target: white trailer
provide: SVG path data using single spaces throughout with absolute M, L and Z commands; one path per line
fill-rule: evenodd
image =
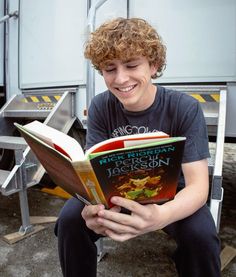
M 22 219 L 21 233 L 25 233 L 32 230 L 29 220 L 29 215 L 26 189 L 39 182 L 45 172 L 22 139 L 18 137 L 13 126 L 13 121 L 27 122 L 34 119 L 38 119 L 65 132 L 70 130 L 83 142 L 86 126 L 86 111 L 91 99 L 94 95 L 106 89 L 101 76 L 97 74 L 83 57 L 83 46 L 88 34 L 105 20 L 119 16 L 124 17 L 142 17 L 148 20 L 160 33 L 167 47 L 167 66 L 163 76 L 157 82 L 166 86 L 170 86 L 191 94 L 201 102 L 209 129 L 209 135 L 216 135 L 217 141 L 212 160 L 209 164 L 213 177 L 210 201 L 211 210 L 218 228 L 223 191 L 221 187 L 224 137 L 236 137 L 236 127 L 234 120 L 236 113 L 234 106 L 236 102 L 236 0 L 207 0 L 203 1 L 185 0 L 176 1 L 172 0 L 100 0 L 96 1 L 76 0 L 42 0 L 38 1 L 30 0 L 0 0 L 0 95 L 5 103 L 0 111 L 0 190 L 5 196 L 16 192 L 20 192 Z M 78 132 L 73 132 L 74 127 Z

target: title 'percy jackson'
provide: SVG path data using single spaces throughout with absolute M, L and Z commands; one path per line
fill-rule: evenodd
M 169 147 L 165 147 L 157 149 L 151 149 L 143 151 L 142 150 L 133 152 L 124 153 L 120 153 L 120 155 L 108 155 L 100 160 L 99 161 L 100 166 L 104 165 L 106 166 L 107 176 L 108 178 L 119 175 L 142 169 L 140 170 L 150 169 L 162 166 L 169 166 L 171 158 L 160 155 L 164 153 L 175 152 L 175 146 L 171 146 Z

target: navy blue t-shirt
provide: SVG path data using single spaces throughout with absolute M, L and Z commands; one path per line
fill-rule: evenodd
M 88 114 L 88 127 L 86 143 L 86 150 L 95 144 L 108 138 L 131 134 L 158 131 L 162 131 L 172 136 L 186 136 L 186 141 L 183 159 L 183 163 L 201 160 L 209 157 L 208 140 L 207 130 L 203 113 L 200 105 L 198 101 L 187 94 L 165 88 L 158 85 L 155 99 L 153 104 L 146 110 L 139 112 L 132 112 L 125 110 L 123 106 L 111 92 L 106 91 L 94 97 L 91 103 Z

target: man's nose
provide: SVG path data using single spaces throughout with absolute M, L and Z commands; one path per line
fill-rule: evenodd
M 118 84 L 122 84 L 128 80 L 129 78 L 129 77 L 127 73 L 124 69 L 118 69 L 115 76 L 115 82 Z

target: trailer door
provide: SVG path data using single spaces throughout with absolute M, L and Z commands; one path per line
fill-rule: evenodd
M 38 1 L 20 0 L 19 41 L 19 81 L 20 89 L 35 88 L 44 87 L 71 86 L 85 83 L 85 62 L 83 58 L 83 46 L 86 34 L 87 1 L 69 0 L 65 1 L 59 0 L 42 0 Z

